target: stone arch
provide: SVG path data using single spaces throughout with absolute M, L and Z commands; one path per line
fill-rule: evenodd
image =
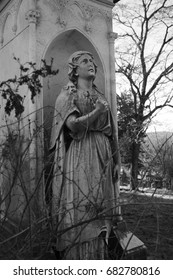
M 10 23 L 10 28 L 8 27 L 7 29 L 11 36 L 11 38 L 15 36 L 17 31 L 17 20 L 20 8 L 23 1 L 24 0 L 18 0 L 12 8 L 7 11 L 2 17 L 0 21 L 0 45 L 3 46 L 5 34 L 5 33 L 6 24 L 10 15 L 12 18 L 11 22 Z
M 12 16 L 10 12 L 7 12 L 2 18 L 0 24 L 1 25 L 0 30 L 0 43 L 2 47 L 4 43 L 4 32 L 6 23 L 9 17 Z
M 86 50 L 90 52 L 94 55 L 95 60 L 98 67 L 97 77 L 96 78 L 95 83 L 99 89 L 103 92 L 105 91 L 105 83 L 104 66 L 100 55 L 98 51 L 91 40 L 83 34 L 77 29 L 70 29 L 65 31 L 64 31 L 54 38 L 51 42 L 47 48 L 43 58 L 49 63 L 52 57 L 54 59 L 53 68 L 57 69 L 58 67 L 59 71 L 58 76 L 51 77 L 44 79 L 43 84 L 43 108 L 44 108 L 43 112 L 44 130 L 46 134 L 45 137 L 46 142 L 45 145 L 47 146 L 49 142 L 52 121 L 55 102 L 57 97 L 60 92 L 62 87 L 67 84 L 68 80 L 68 67 L 67 62 L 70 55 L 74 52 L 80 50 Z

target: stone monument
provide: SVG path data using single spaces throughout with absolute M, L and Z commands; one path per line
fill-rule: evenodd
M 46 78 L 42 80 L 42 91 L 35 99 L 33 104 L 29 98 L 28 89 L 22 88 L 21 94 L 26 96 L 24 105 L 25 109 L 20 126 L 20 130 L 24 138 L 25 144 L 30 143 L 23 170 L 20 180 L 12 181 L 12 188 L 8 189 L 9 184 L 11 179 L 4 169 L 4 162 L 1 162 L 0 185 L 0 218 L 3 219 L 5 213 L 7 213 L 7 219 L 18 220 L 22 223 L 28 223 L 29 216 L 33 222 L 43 215 L 46 207 L 45 186 L 45 179 L 43 175 L 45 154 L 49 145 L 55 102 L 62 88 L 68 81 L 67 71 L 68 67 L 67 61 L 72 53 L 82 50 L 91 53 L 94 57 L 98 70 L 95 82 L 100 91 L 105 93 L 105 96 L 109 104 L 115 123 L 115 127 L 117 130 L 116 96 L 115 83 L 114 42 L 118 35 L 113 32 L 112 19 L 112 10 L 118 1 L 108 0 L 2 0 L 0 3 L 0 65 L 2 65 L 0 72 L 0 82 L 15 77 L 18 73 L 18 66 L 12 57 L 14 56 L 20 59 L 21 63 L 30 62 L 36 63 L 37 68 L 41 66 L 41 61 L 45 59 L 48 63 L 53 57 L 54 61 L 54 67 L 59 69 L 59 73 L 57 77 Z M 0 95 L 0 121 L 1 125 L 0 134 L 0 144 L 4 143 L 7 133 L 7 128 L 15 127 L 15 118 L 8 119 L 9 126 L 7 126 L 7 120 L 3 108 L 3 100 Z M 38 127 L 40 132 L 39 137 L 34 133 Z M 7 160 L 8 172 L 11 166 Z
M 99 70 L 97 74 L 96 84 L 101 91 L 105 93 L 107 99 L 111 107 L 115 120 L 116 120 L 115 68 L 114 67 L 114 41 L 117 35 L 112 28 L 112 10 L 115 4 L 110 0 L 79 0 L 22 0 L 3 0 L 0 4 L 0 62 L 3 67 L 0 72 L 0 81 L 12 78 L 18 73 L 18 66 L 12 57 L 15 56 L 23 63 L 30 61 L 35 62 L 38 67 L 40 67 L 42 58 L 49 62 L 52 56 L 54 59 L 54 67 L 60 69 L 58 77 L 47 78 L 43 80 L 43 86 L 42 93 L 36 99 L 33 104 L 29 98 L 25 98 L 25 109 L 23 121 L 24 134 L 29 136 L 32 140 L 29 153 L 29 159 L 27 163 L 27 181 L 26 186 L 27 192 L 34 193 L 35 183 L 39 181 L 42 163 L 43 151 L 43 145 L 46 146 L 50 139 L 50 131 L 55 101 L 62 87 L 67 81 L 67 66 L 65 63 L 73 52 L 80 50 L 87 50 L 93 54 Z M 39 182 L 39 190 L 35 195 L 37 203 L 37 208 L 43 208 L 44 192 L 44 182 Z M 20 199 L 20 211 L 15 212 L 15 206 L 11 200 L 9 210 L 15 216 L 20 216 L 25 206 L 25 200 L 22 196 L 22 192 L 17 192 Z M 37 139 L 33 137 L 35 125 L 44 124 L 44 131 L 42 135 L 42 139 Z M 4 138 L 6 133 L 5 118 L 3 110 L 0 110 L 1 126 L 1 142 Z M 27 95 L 25 87 L 20 94 Z M 3 209 L 8 202 L 3 199 Z M 39 110 L 44 112 L 40 114 L 35 113 Z M 3 106 L 3 101 L 1 97 L 1 106 Z M 31 124 L 28 131 L 28 122 Z M 4 196 L 2 188 L 1 190 L 2 196 Z M 38 209 L 34 210 L 38 213 Z M 3 180 L 1 175 L 1 181 Z

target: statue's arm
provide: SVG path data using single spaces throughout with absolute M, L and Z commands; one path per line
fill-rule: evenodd
M 101 112 L 100 111 L 98 108 L 95 108 L 93 111 L 83 116 L 81 116 L 79 117 L 76 113 L 72 114 L 67 118 L 66 123 L 67 126 L 72 132 L 77 133 L 77 132 L 85 130 L 91 126 L 94 121 L 98 118 Z

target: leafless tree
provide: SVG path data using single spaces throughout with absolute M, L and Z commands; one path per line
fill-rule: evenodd
M 116 42 L 116 61 L 117 87 L 118 93 L 125 92 L 132 95 L 134 103 L 134 111 L 133 118 L 135 121 L 137 129 L 136 138 L 133 144 L 132 165 L 132 187 L 137 188 L 138 165 L 138 161 L 140 150 L 141 140 L 144 132 L 154 116 L 162 109 L 168 106 L 172 107 L 173 89 L 172 77 L 173 65 L 173 3 L 169 0 L 140 0 L 131 2 L 127 4 L 118 4 L 115 9 L 114 18 L 115 23 L 119 36 Z

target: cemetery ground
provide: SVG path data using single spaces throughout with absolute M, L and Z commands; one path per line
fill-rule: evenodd
M 122 207 L 122 211 L 123 217 L 127 224 L 128 229 L 142 241 L 143 241 L 147 249 L 147 259 L 154 260 L 173 260 L 173 192 L 162 189 L 157 190 L 153 189 L 146 190 L 142 189 L 139 191 L 132 191 L 121 188 L 120 200 Z M 15 250 L 17 250 L 14 240 L 9 239 L 11 240 L 7 243 L 5 248 L 0 250 L 0 259 L 16 259 Z M 28 244 L 24 244 L 21 250 L 25 251 L 20 253 L 18 258 L 24 259 L 29 257 L 29 253 L 26 249 Z M 41 240 L 41 244 L 47 241 L 47 236 L 49 236 L 48 232 L 46 236 L 42 236 Z M 11 234 L 11 231 L 5 233 L 4 237 L 9 238 L 8 233 Z M 20 235 L 19 238 L 20 239 L 19 246 L 22 240 Z M 1 231 L 0 237 L 3 237 L 3 233 Z M 19 241 L 17 237 L 16 242 Z
M 153 189 L 151 190 L 133 191 L 121 190 L 121 195 L 122 211 L 123 217 L 127 224 L 129 230 L 133 232 L 137 237 L 143 241 L 147 248 L 148 259 L 155 260 L 173 260 L 173 192 L 162 189 L 156 190 Z

